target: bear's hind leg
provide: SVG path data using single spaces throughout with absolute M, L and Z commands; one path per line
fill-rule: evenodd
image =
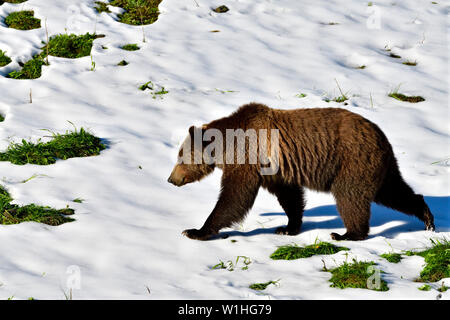
M 295 235 L 299 234 L 301 228 L 302 222 L 303 212 L 305 204 L 304 199 L 304 192 L 302 187 L 295 185 L 279 184 L 271 185 L 268 187 L 268 191 L 276 196 L 281 206 L 285 212 L 288 218 L 288 223 L 286 227 L 281 227 L 277 228 L 276 233 L 278 234 L 291 235 Z
M 365 197 L 360 194 L 356 193 L 353 195 L 359 198 L 353 198 L 347 195 L 335 195 L 338 210 L 347 230 L 343 236 L 336 233 L 332 233 L 331 236 L 333 240 L 363 240 L 367 238 L 369 230 L 370 212 L 370 206 L 371 202 L 369 198 Z
M 377 194 L 374 201 L 377 203 L 409 215 L 414 215 L 422 221 L 424 222 L 426 230 L 433 231 L 435 230 L 434 222 L 434 218 L 422 195 L 413 193 L 415 192 L 410 187 L 403 179 L 396 167 L 389 172 Z

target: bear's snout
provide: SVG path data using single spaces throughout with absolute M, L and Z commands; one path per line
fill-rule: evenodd
M 180 179 L 176 179 L 171 176 L 173 175 L 169 176 L 168 180 L 167 181 L 172 184 L 176 186 L 182 186 L 184 183 L 184 179 L 185 181 L 184 177 Z
M 182 170 L 176 166 L 169 177 L 167 181 L 172 184 L 176 186 L 181 186 L 185 184 L 185 176 Z

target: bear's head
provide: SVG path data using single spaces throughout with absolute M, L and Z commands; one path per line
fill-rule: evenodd
M 205 142 L 202 141 L 203 133 L 206 127 L 198 128 L 191 126 L 189 129 L 189 133 L 187 137 L 184 141 L 178 153 L 178 160 L 169 177 L 168 182 L 173 184 L 176 186 L 182 186 L 189 183 L 201 180 L 201 179 L 212 173 L 215 167 L 214 163 L 206 163 L 203 158 L 203 150 L 205 146 Z

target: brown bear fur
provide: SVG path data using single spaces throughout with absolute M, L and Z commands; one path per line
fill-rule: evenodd
M 274 175 L 261 175 L 259 164 L 191 164 L 177 163 L 168 181 L 179 186 L 199 180 L 213 171 L 216 166 L 223 170 L 220 196 L 214 208 L 201 229 L 184 230 L 183 234 L 193 239 L 205 240 L 218 233 L 220 229 L 227 227 L 242 220 L 251 208 L 261 186 L 277 197 L 288 218 L 288 226 L 278 228 L 276 232 L 280 234 L 296 235 L 300 232 L 304 207 L 303 187 L 332 193 L 336 200 L 338 210 L 347 230 L 344 235 L 330 234 L 334 240 L 361 240 L 366 238 L 369 232 L 370 206 L 372 202 L 415 216 L 424 222 L 427 230 L 434 230 L 433 216 L 421 195 L 415 194 L 402 178 L 391 146 L 386 137 L 378 126 L 361 116 L 343 109 L 335 108 L 319 108 L 288 110 L 273 109 L 261 104 L 251 103 L 241 107 L 229 116 L 211 122 L 200 128 L 191 127 L 189 136 L 192 140 L 195 130 L 219 129 L 226 138 L 225 129 L 279 129 L 279 171 Z M 202 148 L 206 147 L 207 143 L 202 142 Z M 192 152 L 199 152 L 193 147 Z

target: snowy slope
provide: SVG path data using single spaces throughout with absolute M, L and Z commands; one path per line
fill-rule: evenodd
M 228 0 L 220 1 L 162 0 L 159 21 L 144 28 L 146 41 L 142 43 L 142 28 L 118 23 L 115 13 L 97 15 L 92 0 L 68 1 L 31 0 L 17 5 L 6 3 L 0 6 L 0 49 L 6 51 L 14 62 L 0 69 L 0 110 L 7 118 L 0 125 L 0 150 L 6 148 L 10 140 L 45 137 L 43 128 L 61 132 L 72 128 L 67 119 L 107 140 L 110 147 L 96 157 L 71 159 L 48 166 L 27 165 L 19 166 L 0 161 L 1 182 L 19 204 L 34 203 L 62 208 L 68 204 L 76 210 L 74 222 L 55 227 L 34 223 L 0 226 L 0 298 L 64 299 L 72 286 L 73 299 L 400 299 L 434 299 L 439 292 L 416 290 L 421 284 L 413 282 L 424 265 L 421 256 L 405 257 L 400 264 L 390 264 L 377 255 L 393 250 L 397 252 L 429 246 L 431 238 L 450 238 L 450 172 L 448 80 L 448 6 L 427 1 L 381 0 L 370 5 L 360 0 Z M 423 231 L 423 224 L 414 218 L 373 205 L 370 237 L 362 242 L 341 242 L 351 250 L 347 259 L 378 261 L 390 288 L 386 293 L 353 288 L 342 290 L 329 287 L 330 274 L 322 271 L 322 257 L 329 267 L 346 260 L 345 254 L 288 261 L 273 261 L 268 256 L 280 245 L 295 243 L 306 246 L 316 239 L 331 241 L 329 233 L 345 231 L 331 195 L 308 192 L 303 232 L 295 237 L 274 235 L 274 229 L 288 221 L 274 198 L 262 190 L 243 225 L 224 231 L 231 237 L 205 242 L 194 241 L 180 235 L 182 230 L 201 226 L 213 207 L 219 190 L 220 171 L 199 183 L 177 188 L 166 182 L 174 163 L 179 144 L 192 124 L 201 124 L 229 114 L 239 106 L 254 100 L 277 108 L 342 107 L 362 115 L 380 126 L 392 143 L 404 178 L 417 192 L 423 194 L 435 216 L 436 233 Z M 22 8 L 33 9 L 37 17 L 47 22 L 50 35 L 67 32 L 106 34 L 105 38 L 95 40 L 92 55 L 97 67 L 91 72 L 91 57 L 72 60 L 50 57 L 50 66 L 44 66 L 42 77 L 35 80 L 14 80 L 3 77 L 40 50 L 46 29 L 22 31 L 7 28 L 2 20 L 9 12 Z M 210 270 L 219 261 L 235 260 L 237 256 L 249 256 L 252 260 L 248 270 Z M 402 93 L 423 96 L 427 101 L 415 104 L 394 100 L 386 95 L 399 86 Z M 157 100 L 137 87 L 150 80 L 170 92 Z M 279 286 L 271 286 L 261 295 L 247 287 L 250 283 L 281 279 Z M 340 95 L 335 79 L 350 98 L 348 105 L 323 101 Z M 118 48 L 126 43 L 139 43 L 140 51 L 129 52 Z M 212 13 L 211 8 L 225 3 L 231 10 L 223 14 Z M 418 61 L 415 67 L 401 64 L 405 60 Z M 386 48 L 403 58 L 391 59 Z M 117 63 L 124 59 L 131 63 L 119 68 Z M 80 204 L 71 201 L 78 197 L 87 200 Z M 30 88 L 33 93 L 33 104 L 28 103 Z M 33 174 L 42 175 L 24 183 Z M 450 298 L 449 290 L 441 298 Z

